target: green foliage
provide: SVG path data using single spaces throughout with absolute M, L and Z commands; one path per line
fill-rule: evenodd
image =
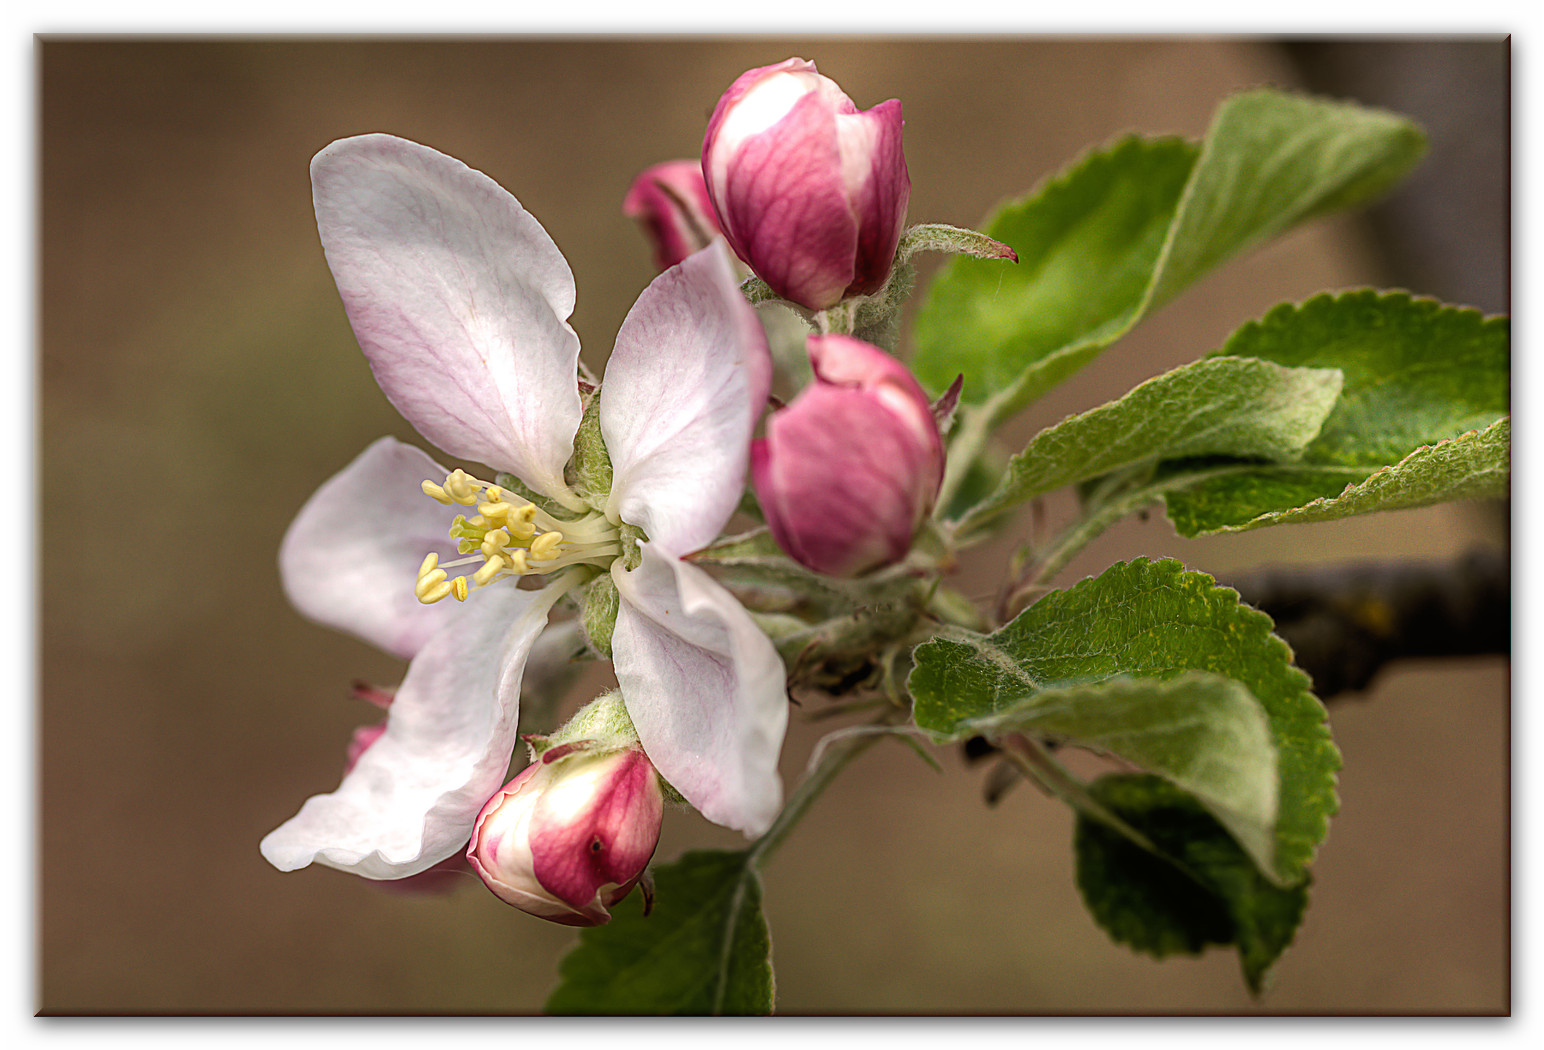
M 1090 785 L 1091 796 L 1147 837 L 1163 854 L 1157 857 L 1097 820 L 1079 815 L 1075 835 L 1077 881 L 1086 904 L 1098 924 L 1116 941 L 1159 958 L 1177 954 L 1197 954 L 1209 945 L 1236 945 L 1246 983 L 1255 995 L 1262 991 L 1272 966 L 1292 941 L 1307 904 L 1307 882 L 1284 888 L 1268 881 L 1217 821 L 1181 790 L 1154 776 L 1113 774 Z
M 1165 496 L 1171 521 L 1183 536 L 1237 530 L 1287 522 L 1326 520 L 1353 514 L 1505 493 L 1509 427 L 1496 425 L 1509 407 L 1509 327 L 1505 318 L 1484 318 L 1477 312 L 1397 293 L 1358 292 L 1319 296 L 1299 305 L 1285 304 L 1237 331 L 1218 354 L 1253 357 L 1292 367 L 1339 368 L 1345 377 L 1340 399 L 1297 463 L 1230 472 Z
M 966 377 L 961 399 L 977 405 L 1016 385 L 1023 388 L 1012 400 L 1024 404 L 1081 366 L 1135 323 L 1179 200 L 1198 153 L 1194 145 L 1175 138 L 1149 139 L 1133 136 L 1087 156 L 1027 198 L 1005 205 L 985 224 L 985 233 L 1017 250 L 1018 264 L 957 257 L 941 269 L 916 317 L 914 371 L 923 385 L 939 393 L 961 372 Z
M 1258 701 L 1236 680 L 1192 671 L 1171 679 L 1122 678 L 1046 688 L 996 713 L 971 723 L 971 730 L 990 736 L 1016 731 L 1113 755 L 1163 777 L 1188 791 L 1222 823 L 1264 871 L 1273 872 L 1274 832 L 1278 809 L 1278 769 L 1268 718 Z
M 644 916 L 638 891 L 614 909 L 611 923 L 581 931 L 578 945 L 564 958 L 560 968 L 561 982 L 546 1004 L 548 1013 L 670 1015 L 711 1015 L 770 1014 L 774 1000 L 769 931 L 761 910 L 761 884 L 748 852 L 697 851 L 685 854 L 676 863 L 656 869 L 655 909 Z
M 1043 430 L 1011 462 L 996 490 L 961 524 L 961 531 L 1031 497 L 1111 471 L 1175 458 L 1222 454 L 1283 462 L 1299 458 L 1335 405 L 1343 383 L 1338 369 L 1290 368 L 1251 358 L 1213 358 L 1199 361 L 1144 382 L 1123 397 Z
M 987 220 L 985 233 L 1017 250 L 1020 262 L 1010 267 L 961 257 L 944 266 L 917 317 L 915 371 L 923 384 L 940 391 L 961 371 L 966 375 L 964 401 L 991 407 L 991 417 L 1002 419 L 1064 379 L 1131 328 L 1146 312 L 1170 298 L 1226 258 L 1305 219 L 1365 202 L 1395 184 L 1424 152 L 1424 136 L 1406 120 L 1380 111 L 1260 89 L 1233 96 L 1221 105 L 1200 148 L 1181 140 L 1129 137 L 1084 158 L 1026 198 L 1006 204 Z
M 1340 760 L 1324 722 L 1324 708 L 1308 690 L 1308 677 L 1292 665 L 1290 649 L 1272 633 L 1269 617 L 1239 602 L 1236 591 L 1216 586 L 1208 575 L 1184 570 L 1176 560 L 1117 563 L 1101 575 L 1045 596 L 990 636 L 958 631 L 917 646 L 909 681 L 916 724 L 942 741 L 968 735 L 976 721 L 1000 714 L 1043 690 L 1122 677 L 1168 679 L 1193 670 L 1237 680 L 1260 705 L 1269 721 L 1279 774 L 1279 807 L 1275 830 L 1275 876 L 1282 882 L 1300 881 L 1336 807 L 1334 783 Z

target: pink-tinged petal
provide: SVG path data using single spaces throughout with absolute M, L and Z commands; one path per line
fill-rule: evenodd
M 772 131 L 750 137 L 740 145 L 722 181 L 722 192 L 709 180 L 721 222 L 741 258 L 781 296 L 813 309 L 824 309 L 838 302 L 853 279 L 859 228 L 843 178 L 841 147 L 833 132 L 829 103 L 817 90 L 801 97 Z
M 891 271 L 909 204 L 910 182 L 902 147 L 902 109 L 900 101 L 894 98 L 865 111 L 835 117 L 845 180 L 858 223 L 859 235 L 852 282 L 846 290 L 849 295 L 868 295 L 880 290 Z
M 542 492 L 572 503 L 562 477 L 582 411 L 575 378 L 580 342 L 567 322 L 576 298 L 571 270 L 547 233 L 516 199 L 485 175 L 435 150 L 393 136 L 374 134 L 336 141 L 317 154 L 311 165 L 314 203 L 322 242 L 353 330 L 384 393 L 421 434 L 453 456 L 511 471 Z
M 442 480 L 446 471 L 420 450 L 388 437 L 376 441 L 311 496 L 287 531 L 280 548 L 279 565 L 285 593 L 300 612 L 318 622 L 348 632 L 398 657 L 409 658 L 447 621 L 446 605 L 424 606 L 413 593 L 419 567 L 428 552 L 437 552 L 443 561 L 455 556 L 455 547 L 447 532 L 453 513 L 423 494 L 419 484 L 426 479 Z
M 905 423 L 919 445 L 924 446 L 941 461 L 934 466 L 941 476 L 942 445 L 932 404 L 905 364 L 876 346 L 855 338 L 840 335 L 808 336 L 807 347 L 813 373 L 822 383 L 867 391 Z
M 904 558 L 919 521 L 916 478 L 927 467 L 907 429 L 863 392 L 812 384 L 786 409 L 772 415 L 765 439 L 757 441 L 753 450 L 753 482 L 775 540 L 795 560 L 822 573 L 845 577 Z
M 932 508 L 941 484 L 944 456 L 932 405 L 904 365 L 878 348 L 849 336 L 812 336 L 807 341 L 814 379 L 788 406 L 772 414 L 765 437 L 752 445 L 752 482 L 775 540 L 788 554 L 806 566 L 831 575 L 849 576 L 901 560 L 909 550 L 915 532 Z
M 412 662 L 390 708 L 384 733 L 366 749 L 335 791 L 307 799 L 297 815 L 268 835 L 261 843 L 262 854 L 280 871 L 294 870 L 316 862 L 374 879 L 402 878 L 426 870 L 467 844 L 478 812 L 503 781 L 514 745 L 520 682 L 526 658 L 560 592 L 554 588 L 528 592 L 505 583 L 479 591 L 452 611 L 444 628 L 430 638 Z
M 608 908 L 625 897 L 639 880 L 657 844 L 663 812 L 662 789 L 647 758 L 635 748 L 597 754 L 584 747 L 566 745 L 550 749 L 492 796 L 477 817 L 465 856 L 471 868 L 500 899 L 527 912 L 570 926 L 604 925 L 610 918 Z
M 642 752 L 631 750 L 582 764 L 581 771 L 558 782 L 541 797 L 532 814 L 529 829 L 534 874 L 544 888 L 578 910 L 598 900 L 604 888 L 632 887 L 652 856 L 658 841 L 663 813 L 663 798 L 654 769 Z
M 663 551 L 680 556 L 710 543 L 733 512 L 743 492 L 749 440 L 770 386 L 771 359 L 757 315 L 739 291 L 728 255 L 719 241 L 657 277 L 640 297 L 622 324 L 601 388 L 600 423 L 613 466 L 613 483 L 607 515 L 640 527 Z
M 664 270 L 711 243 L 714 237 L 721 234 L 706 187 L 699 160 L 676 160 L 653 165 L 639 174 L 623 200 L 623 213 L 641 223 L 654 249 L 654 259 L 657 270 Z
M 888 277 L 904 222 L 910 186 L 901 145 L 903 120 L 897 99 L 861 113 L 835 82 L 819 74 L 812 63 L 794 59 L 750 71 L 738 78 L 717 104 L 704 138 L 702 169 L 719 222 L 736 253 L 779 295 L 813 310 L 823 310 L 849 296 L 874 294 Z
M 386 728 L 385 723 L 358 727 L 353 733 L 346 752 L 345 774 L 353 769 L 364 752 L 378 740 L 384 733 Z
M 768 829 L 782 802 L 777 762 L 788 718 L 784 667 L 773 646 L 731 594 L 700 569 L 643 544 L 641 566 L 628 573 L 618 560 L 611 572 L 622 598 L 612 639 L 614 667 L 629 714 L 645 751 L 661 775 L 708 819 L 753 837 Z

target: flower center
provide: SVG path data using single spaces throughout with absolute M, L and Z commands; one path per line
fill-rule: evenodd
M 574 520 L 557 519 L 532 503 L 511 501 L 503 489 L 456 469 L 440 484 L 425 479 L 421 486 L 424 493 L 444 505 L 476 506 L 476 516 L 457 515 L 448 530 L 463 558 L 440 565 L 437 553 L 429 553 L 420 567 L 414 592 L 422 603 L 432 604 L 450 595 L 463 602 L 470 591 L 503 579 L 535 574 L 544 575 L 582 562 L 606 568 L 621 552 L 619 529 L 596 511 Z M 468 575 L 451 578 L 446 569 L 475 564 L 480 566 Z

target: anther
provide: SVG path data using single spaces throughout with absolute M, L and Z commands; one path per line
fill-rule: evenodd
M 484 538 L 480 546 L 481 553 L 486 557 L 493 557 L 509 544 L 510 538 L 508 532 L 503 529 L 496 529 L 488 533 Z
M 511 505 L 500 502 L 485 502 L 477 505 L 478 514 L 495 525 L 504 525 L 513 509 Z
M 483 586 L 488 584 L 506 564 L 506 559 L 500 554 L 491 555 L 485 564 L 473 574 L 472 578 L 475 584 Z
M 458 468 L 446 477 L 443 488 L 456 503 L 469 506 L 477 502 L 477 492 L 478 486 L 473 478 L 462 470 Z
M 425 604 L 432 604 L 436 603 L 452 593 L 452 584 L 443 580 L 426 592 L 419 595 L 420 600 Z
M 544 558 L 550 557 L 555 550 L 563 541 L 563 534 L 558 531 L 549 531 L 535 538 L 530 544 L 531 557 Z
M 424 480 L 421 484 L 422 491 L 428 496 L 445 505 L 450 505 L 453 501 L 441 486 L 429 480 Z
M 420 576 L 415 586 L 415 595 L 425 602 L 431 602 L 437 599 L 431 599 L 426 596 L 445 581 L 448 575 L 443 569 L 434 568 L 429 572 Z
M 465 577 L 457 577 L 452 583 L 452 588 L 451 592 L 457 601 L 464 602 L 468 595 L 468 586 Z
M 527 552 L 525 548 L 515 548 L 505 552 L 509 558 L 513 571 L 521 575 L 528 574 L 529 570 L 527 562 Z

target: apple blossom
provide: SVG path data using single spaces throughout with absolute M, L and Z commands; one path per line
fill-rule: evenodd
M 772 415 L 764 437 L 755 441 L 750 452 L 753 484 L 773 537 L 787 553 L 802 564 L 829 575 L 849 576 L 901 560 L 907 553 L 916 530 L 931 511 L 941 486 L 945 452 L 928 398 L 903 364 L 875 346 L 844 335 L 810 336 L 806 342 L 814 379 L 790 404 Z
M 911 187 L 902 149 L 902 105 L 895 98 L 861 113 L 836 83 L 818 73 L 813 63 L 793 58 L 741 74 L 723 95 L 710 118 L 703 145 L 702 170 L 719 223 L 735 252 L 777 295 L 813 310 L 827 309 L 848 296 L 873 294 L 883 286 L 891 270 L 904 222 Z
M 742 606 L 702 570 L 680 559 L 715 538 L 741 498 L 751 432 L 766 396 L 771 364 L 753 311 L 738 292 L 726 250 L 716 244 L 656 277 L 623 321 L 603 385 L 586 401 L 577 382 L 579 344 L 567 320 L 574 303 L 573 274 L 551 238 L 512 196 L 483 174 L 427 147 L 385 134 L 333 142 L 311 164 L 320 237 L 353 330 L 383 392 L 424 437 L 457 458 L 505 471 L 493 482 L 438 466 L 427 454 L 390 438 L 379 439 L 307 501 L 283 540 L 279 560 L 286 592 L 301 612 L 411 660 L 380 733 L 332 793 L 315 796 L 262 842 L 263 855 L 283 871 L 318 862 L 373 878 L 400 878 L 427 869 L 467 843 L 478 812 L 503 780 L 515 744 L 521 674 L 560 596 L 606 572 L 620 597 L 611 644 L 616 673 L 640 742 L 663 777 L 709 819 L 752 835 L 767 828 L 781 803 L 776 761 L 787 719 L 781 660 Z M 607 469 L 568 472 L 578 442 Z

